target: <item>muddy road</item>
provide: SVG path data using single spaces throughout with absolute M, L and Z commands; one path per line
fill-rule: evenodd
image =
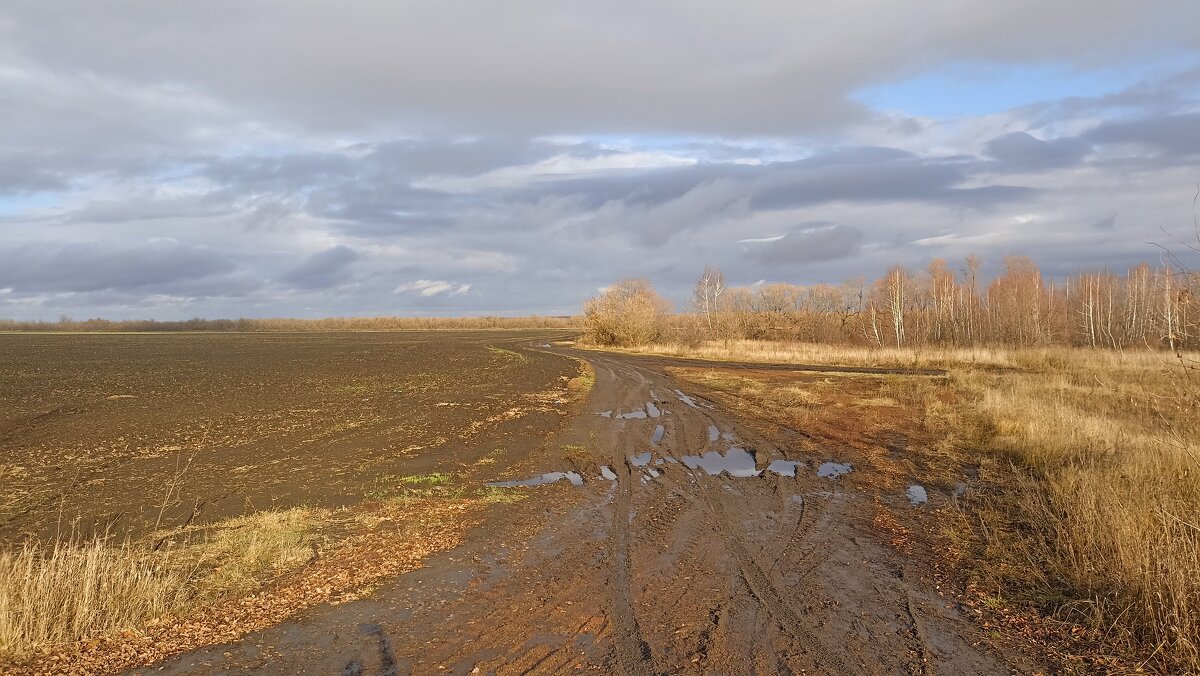
M 640 358 L 531 344 L 525 350 L 584 358 L 595 368 L 595 386 L 577 416 L 526 459 L 498 469 L 494 480 L 546 484 L 506 488 L 529 493 L 521 520 L 500 504 L 463 546 L 432 558 L 424 569 L 394 579 L 366 599 L 312 609 L 234 644 L 213 646 L 140 671 L 144 673 L 187 674 L 242 670 L 283 674 L 688 673 L 729 674 L 822 673 L 917 674 L 1008 673 L 1029 671 L 1030 665 L 990 652 L 954 603 L 931 590 L 918 556 L 900 553 L 871 521 L 881 501 L 900 514 L 917 514 L 951 498 L 925 485 L 884 493 L 862 490 L 859 475 L 872 470 L 848 448 L 796 451 L 789 441 L 804 431 L 783 430 L 768 437 L 727 413 L 699 388 L 675 381 L 667 371 L 673 360 Z

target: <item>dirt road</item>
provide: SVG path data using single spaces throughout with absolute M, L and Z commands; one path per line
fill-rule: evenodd
M 765 439 L 731 417 L 700 392 L 677 383 L 663 370 L 669 361 L 533 346 L 526 348 L 586 358 L 596 370 L 596 384 L 582 411 L 538 453 L 497 471 L 496 480 L 523 480 L 553 472 L 566 473 L 551 484 L 507 489 L 528 492 L 542 518 L 516 522 L 501 504 L 465 546 L 434 558 L 425 569 L 400 577 L 364 600 L 313 609 L 235 644 L 210 647 L 147 669 L 143 673 L 214 673 L 231 669 L 283 674 L 684 673 L 740 674 L 807 673 L 1009 673 L 1029 670 L 981 647 L 974 628 L 949 601 L 922 585 L 918 561 L 893 549 L 871 521 L 875 500 L 915 513 L 949 499 L 930 488 L 924 505 L 918 492 L 878 495 L 855 488 L 854 473 L 871 471 L 847 449 L 829 448 L 820 455 L 789 450 L 786 437 Z

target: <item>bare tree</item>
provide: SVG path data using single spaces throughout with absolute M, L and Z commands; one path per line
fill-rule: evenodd
M 705 319 L 710 335 L 714 332 L 713 314 L 717 309 L 717 302 L 726 289 L 726 285 L 721 269 L 710 266 L 706 266 L 701 276 L 697 282 L 693 294 L 693 301 L 697 309 Z

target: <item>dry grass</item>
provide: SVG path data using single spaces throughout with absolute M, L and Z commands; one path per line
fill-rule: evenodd
M 640 353 L 722 361 L 736 361 L 760 363 L 786 363 L 875 367 L 1021 369 L 1072 371 L 1083 365 L 1087 370 L 1112 369 L 1124 372 L 1141 372 L 1147 369 L 1160 370 L 1171 359 L 1163 353 L 1141 350 L 1118 351 L 1088 350 L 1058 346 L 1035 348 L 970 347 L 958 348 L 915 347 L 911 348 L 875 348 L 858 346 L 749 340 L 709 341 L 695 347 L 674 343 L 654 343 L 627 351 Z M 1198 354 L 1190 354 L 1191 359 L 1200 358 Z
M 975 523 L 984 558 L 971 564 L 1009 602 L 1036 603 L 1043 611 L 1093 628 L 1096 651 L 1123 655 L 1157 671 L 1200 673 L 1200 397 L 1196 354 L 1174 355 L 1148 351 L 1117 352 L 1066 348 L 907 350 L 737 341 L 707 344 L 695 349 L 669 345 L 652 345 L 646 352 L 719 360 L 884 366 L 942 367 L 949 370 L 948 382 L 966 405 L 950 411 L 943 400 L 926 401 L 926 425 L 943 425 L 942 434 L 965 462 L 983 463 L 999 493 L 988 497 L 965 523 Z M 808 405 L 807 396 L 780 393 L 795 409 Z
M 146 620 L 174 615 L 198 605 L 245 592 L 305 562 L 311 555 L 311 535 L 319 515 L 313 510 L 293 509 L 263 512 L 228 520 L 208 528 L 173 533 L 167 546 L 156 551 L 137 543 L 113 543 L 103 539 L 62 541 L 45 545 L 31 542 L 0 554 L 0 657 L 19 657 L 46 646 L 83 640 L 142 625 Z

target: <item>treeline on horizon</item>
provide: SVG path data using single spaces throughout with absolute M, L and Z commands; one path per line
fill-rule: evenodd
M 1200 309 L 1194 300 L 1200 289 L 1200 275 L 1176 266 L 1141 264 L 1121 273 L 1105 270 L 1077 273 L 1060 282 L 1046 278 L 1031 258 L 1006 257 L 1003 272 L 989 280 L 980 277 L 981 259 L 971 256 L 956 270 L 939 258 L 920 272 L 896 265 L 876 280 L 805 286 L 782 284 L 728 288 L 720 270 L 708 267 L 697 281 L 688 314 L 670 315 L 666 303 L 646 280 L 624 280 L 585 305 L 585 337 L 593 343 L 628 346 L 663 340 L 693 344 L 706 340 L 745 339 L 867 345 L 877 347 L 1062 345 L 1119 348 L 1143 346 L 1177 349 L 1200 349 Z
M 579 317 L 534 315 L 521 317 L 341 317 L 314 319 L 269 318 L 265 319 L 208 319 L 196 318 L 178 321 L 88 319 L 79 321 L 64 317 L 57 321 L 21 321 L 0 319 L 0 331 L 35 332 L 254 332 L 440 330 L 516 329 L 571 329 L 580 327 Z

